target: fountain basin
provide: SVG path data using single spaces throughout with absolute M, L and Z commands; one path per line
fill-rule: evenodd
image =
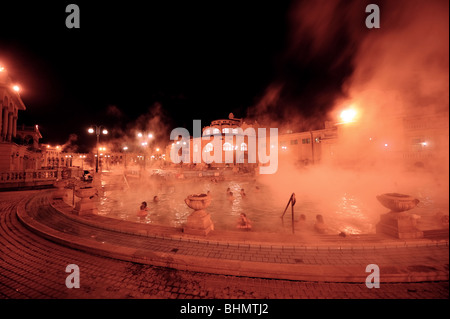
M 189 195 L 185 200 L 186 205 L 192 209 L 196 210 L 194 211 L 205 210 L 211 203 L 211 196 L 210 196 L 206 194 L 196 194 L 192 195 Z
M 97 214 L 98 212 L 95 197 L 97 193 L 97 189 L 95 188 L 90 187 L 86 188 L 80 188 L 76 190 L 75 191 L 75 195 L 81 199 L 81 200 L 77 202 L 75 206 L 74 213 L 81 216 L 82 215 Z
M 389 209 L 393 212 L 403 212 L 415 208 L 420 201 L 418 199 L 408 195 L 396 193 L 387 193 L 380 195 L 376 196 L 379 202 L 385 207 Z
M 185 227 L 183 228 L 183 232 L 187 234 L 198 235 L 202 235 L 206 236 L 208 233 L 214 229 L 214 225 L 211 219 L 211 215 L 204 210 L 210 205 L 211 201 L 211 196 L 207 194 L 196 194 L 192 195 L 189 195 L 185 200 L 186 205 L 195 211 L 187 217 L 187 222 Z

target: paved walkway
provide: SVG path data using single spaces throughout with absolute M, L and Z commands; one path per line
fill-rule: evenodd
M 176 233 L 169 234 L 165 237 L 158 235 L 151 237 L 145 229 L 138 235 L 95 227 L 96 220 L 77 221 L 75 217 L 56 213 L 46 202 L 46 196 L 40 196 L 45 192 L 12 192 L 0 194 L 0 271 L 0 297 L 5 298 L 274 298 L 448 298 L 448 250 L 448 246 L 423 244 L 398 248 L 382 246 L 371 250 L 344 248 L 332 252 L 325 246 L 312 250 L 293 245 L 291 249 L 279 245 L 257 244 L 253 241 L 244 245 L 192 238 L 178 238 Z M 294 267 L 323 268 L 332 265 L 341 269 L 364 266 L 361 276 L 367 276 L 364 270 L 375 250 L 381 256 L 378 260 L 383 277 L 383 269 L 389 265 L 391 276 L 400 271 L 401 278 L 405 278 L 404 269 L 408 269 L 409 276 L 447 276 L 436 282 L 402 283 L 382 283 L 380 289 L 367 289 L 363 280 L 353 283 L 317 282 L 317 272 L 309 272 L 316 277 L 306 281 L 248 277 L 246 273 L 260 271 L 262 275 L 281 272 L 285 276 L 290 276 Z M 40 236 L 30 231 L 17 219 L 16 211 L 27 202 L 29 197 L 38 194 L 27 206 L 33 217 L 33 221 L 40 224 Z M 81 274 L 81 289 L 68 289 L 65 285 L 65 267 L 69 264 L 78 264 Z M 234 265 L 229 274 L 211 274 L 213 269 L 228 269 Z M 189 269 L 192 265 L 207 268 L 200 273 Z M 249 257 L 266 256 L 267 260 L 245 260 Z M 52 242 L 42 238 L 44 227 L 48 235 Z M 129 261 L 105 258 L 105 256 L 124 259 Z M 346 274 L 347 278 L 357 278 Z

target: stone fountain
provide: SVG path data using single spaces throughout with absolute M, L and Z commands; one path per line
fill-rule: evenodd
M 193 195 L 189 195 L 185 200 L 186 205 L 195 211 L 188 216 L 186 225 L 183 229 L 183 232 L 187 234 L 197 235 L 201 235 L 205 236 L 214 229 L 214 226 L 210 214 L 206 212 L 206 208 L 210 205 L 211 201 L 211 196 L 208 194 L 197 194 Z
M 376 232 L 390 235 L 400 239 L 423 238 L 423 232 L 416 228 L 417 221 L 408 211 L 416 207 L 419 202 L 419 200 L 411 196 L 397 193 L 387 193 L 376 196 L 378 200 L 382 205 L 390 210 L 389 212 L 381 215 L 379 223 L 376 226 Z
M 53 186 L 57 188 L 52 194 L 52 199 L 64 199 L 65 193 L 66 195 L 66 190 L 65 188 L 68 184 L 69 183 L 65 180 L 58 180 L 53 183 Z
M 77 202 L 75 206 L 74 213 L 80 216 L 82 215 L 97 214 L 98 212 L 96 205 L 97 189 L 90 187 L 83 188 L 79 188 L 75 190 L 75 195 L 81 199 Z

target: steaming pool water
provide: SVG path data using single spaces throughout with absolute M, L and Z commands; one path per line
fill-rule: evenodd
M 291 206 L 287 210 L 283 220 L 280 218 L 285 208 L 291 194 L 286 194 L 285 198 L 278 198 L 271 192 L 269 187 L 259 184 L 253 180 L 240 180 L 215 182 L 205 181 L 200 182 L 187 180 L 168 184 L 158 183 L 136 188 L 132 187 L 127 190 L 113 190 L 105 191 L 99 202 L 99 215 L 128 221 L 175 227 L 181 227 L 186 223 L 187 217 L 193 210 L 186 206 L 184 199 L 191 194 L 211 192 L 212 200 L 207 210 L 211 215 L 216 230 L 236 230 L 237 219 L 241 212 L 245 213 L 252 223 L 252 231 L 261 232 L 275 232 L 292 233 L 292 223 Z M 344 193 L 339 198 L 334 200 L 333 209 L 324 210 L 319 202 L 303 194 L 296 194 L 296 203 L 294 207 L 294 220 L 298 222 L 300 214 L 306 215 L 306 229 L 313 230 L 316 214 L 322 214 L 328 227 L 329 233 L 338 233 L 344 231 L 349 234 L 375 233 L 375 225 L 379 219 L 379 214 L 370 214 L 369 210 L 359 198 L 352 194 Z M 146 201 L 149 209 L 147 217 L 142 222 L 137 215 L 141 201 Z M 227 187 L 234 193 L 234 200 L 230 201 L 226 194 Z M 159 198 L 158 203 L 152 200 L 156 194 Z M 245 189 L 246 196 L 241 196 L 240 190 Z M 298 228 L 298 223 L 294 221 L 294 225 Z

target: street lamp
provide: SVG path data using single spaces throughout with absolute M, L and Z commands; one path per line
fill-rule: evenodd
M 125 155 L 124 156 L 124 166 L 126 170 L 127 167 L 127 155 L 126 150 L 127 152 L 128 148 L 127 146 L 124 146 L 123 149 Z
M 141 145 L 144 149 L 144 154 L 143 161 L 144 159 L 143 166 L 144 171 L 145 169 L 145 164 L 146 166 L 145 160 L 146 162 L 145 153 L 145 147 L 148 146 L 149 142 L 149 140 L 153 139 L 153 134 L 151 133 L 143 132 L 139 132 L 138 131 L 137 136 L 141 142 Z
M 350 108 L 351 109 L 346 109 L 341 112 L 340 117 L 343 123 L 350 123 L 354 121 L 356 117 L 357 113 L 358 112 L 354 109 Z
M 88 130 L 89 133 L 93 135 L 94 131 L 97 137 L 97 142 L 96 146 L 97 150 L 96 169 L 96 173 L 98 173 L 99 159 L 99 145 L 98 147 L 99 141 L 99 137 L 101 133 L 105 135 L 108 134 L 108 131 L 102 126 L 92 125 Z M 101 128 L 103 127 L 103 131 Z

